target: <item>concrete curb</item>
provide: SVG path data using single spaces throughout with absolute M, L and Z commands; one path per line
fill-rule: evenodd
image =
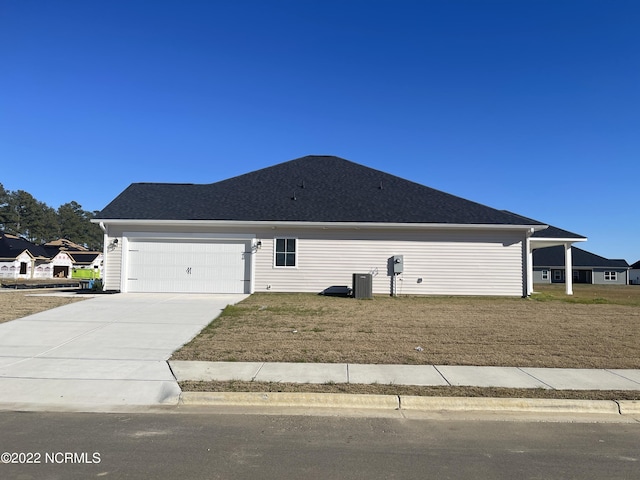
M 364 395 L 317 393 L 296 393 L 274 392 L 267 393 L 245 392 L 183 392 L 180 399 L 180 404 L 185 405 L 253 406 L 303 407 L 346 408 L 387 409 L 397 410 L 399 406 L 398 396 L 392 395 Z
M 622 400 L 618 402 L 620 410 L 620 414 L 625 415 L 625 414 L 630 415 L 640 415 L 640 401 L 636 400 Z
M 255 392 L 183 392 L 180 397 L 179 405 L 200 406 L 263 406 L 286 407 L 376 409 L 438 412 L 455 411 L 482 411 L 505 412 L 604 414 L 620 415 L 625 414 L 640 414 L 640 401 L 576 400 L 501 398 L 430 397 L 410 396 L 315 393 Z
M 452 411 L 494 411 L 517 412 L 550 413 L 569 413 L 620 414 L 617 402 L 606 400 L 569 400 L 547 399 L 505 398 L 488 398 L 436 397 L 401 396 L 400 401 L 401 409 L 405 410 Z

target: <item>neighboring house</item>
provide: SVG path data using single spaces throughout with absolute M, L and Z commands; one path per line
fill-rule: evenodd
M 52 254 L 53 276 L 56 278 L 101 278 L 101 274 L 103 265 L 103 256 L 102 252 L 91 252 L 85 247 L 65 239 L 59 239 L 47 243 L 43 246 Z
M 73 267 L 73 261 L 70 255 L 65 251 L 60 250 L 51 260 L 53 273 L 53 278 L 71 278 L 71 274 Z
M 572 250 L 572 283 L 601 284 L 605 285 L 614 284 L 626 285 L 628 281 L 629 264 L 624 260 L 608 259 L 575 247 Z M 534 283 L 565 283 L 566 279 L 564 253 L 562 247 L 539 248 L 533 252 L 534 264 Z
M 211 184 L 176 184 L 136 183 L 129 186 L 93 219 L 105 230 L 105 259 L 104 288 L 126 292 L 200 292 L 223 293 L 284 292 L 321 292 L 332 286 L 351 286 L 353 273 L 371 273 L 374 294 L 483 295 L 523 296 L 533 292 L 532 250 L 538 245 L 561 244 L 570 257 L 571 245 L 587 238 L 557 229 L 546 234 L 547 224 L 505 211 L 498 210 L 333 156 L 307 156 Z M 394 258 L 401 262 L 394 273 Z
M 67 253 L 71 258 L 73 265 L 72 274 L 72 278 L 90 278 L 94 279 L 102 277 L 104 255 L 100 252 L 95 252 L 83 251 L 79 252 L 69 251 Z
M 80 251 L 66 250 L 60 250 L 51 260 L 54 278 L 101 278 L 101 274 L 103 263 L 103 254 L 100 252 L 90 252 L 85 249 Z
M 37 279 L 60 278 L 101 278 L 103 263 L 103 254 L 99 252 L 90 252 L 85 248 L 63 239 L 42 245 L 36 245 L 23 238 L 3 233 L 0 237 L 0 279 Z
M 640 285 L 640 261 L 639 261 L 637 262 L 636 262 L 630 266 L 629 274 L 629 278 L 630 284 L 639 285 Z
M 0 279 L 22 279 L 49 278 L 53 275 L 48 254 L 46 250 L 41 246 L 36 245 L 22 238 L 8 234 L 2 233 L 0 236 Z
M 45 249 L 46 248 L 52 249 L 56 252 L 61 250 L 82 251 L 89 251 L 86 247 L 75 243 L 67 239 L 61 239 L 55 240 L 44 244 Z

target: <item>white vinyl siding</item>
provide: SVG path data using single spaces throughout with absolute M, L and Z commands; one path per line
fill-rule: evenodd
M 374 294 L 391 294 L 391 277 L 388 273 L 388 259 L 394 255 L 404 255 L 404 273 L 398 277 L 397 294 L 420 295 L 483 295 L 522 296 L 524 288 L 524 231 L 466 229 L 462 230 L 444 229 L 295 228 L 291 227 L 261 228 L 254 226 L 224 228 L 200 226 L 186 232 L 180 226 L 166 226 L 162 234 L 174 237 L 199 236 L 223 237 L 237 234 L 260 242 L 260 246 L 253 249 L 247 248 L 248 263 L 244 279 L 250 280 L 251 291 L 264 292 L 320 292 L 331 286 L 351 286 L 353 273 L 372 273 Z M 121 237 L 118 248 L 106 254 L 106 289 L 121 289 L 120 274 L 126 275 L 126 258 L 122 258 L 122 247 L 130 233 L 111 226 L 110 238 Z M 275 267 L 275 238 L 296 238 L 296 267 Z M 146 235 L 140 226 L 134 235 Z M 157 227 L 150 227 L 149 231 L 156 231 Z
M 122 240 L 120 237 L 117 244 L 113 244 L 114 238 L 109 238 L 107 246 L 105 250 L 104 273 L 104 286 L 105 290 L 121 290 L 122 288 L 121 282 L 122 274 Z
M 256 254 L 255 291 L 290 292 L 319 292 L 331 286 L 351 286 L 353 273 L 371 273 L 373 277 L 373 291 L 377 294 L 391 294 L 391 278 L 388 274 L 388 259 L 394 255 L 404 255 L 404 273 L 398 277 L 397 294 L 462 295 L 500 295 L 523 296 L 523 236 L 514 233 L 488 234 L 477 232 L 422 233 L 408 232 L 402 233 L 386 231 L 372 232 L 306 230 L 299 233 L 297 242 L 299 269 L 274 268 L 270 255 L 262 255 L 264 250 L 271 252 L 273 239 L 262 238 L 263 248 Z M 512 238 L 505 242 L 505 235 Z

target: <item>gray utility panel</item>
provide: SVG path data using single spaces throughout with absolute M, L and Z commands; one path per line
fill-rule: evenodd
M 393 274 L 395 275 L 403 273 L 403 263 L 404 265 L 403 255 L 395 255 L 392 257 L 393 267 Z

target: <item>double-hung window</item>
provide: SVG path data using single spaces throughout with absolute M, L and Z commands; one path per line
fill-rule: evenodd
M 607 281 L 617 281 L 617 272 L 613 271 L 605 271 L 604 274 L 604 280 Z
M 297 264 L 297 260 L 296 256 L 297 252 L 297 241 L 293 238 L 276 238 L 275 245 L 275 267 L 295 267 Z

